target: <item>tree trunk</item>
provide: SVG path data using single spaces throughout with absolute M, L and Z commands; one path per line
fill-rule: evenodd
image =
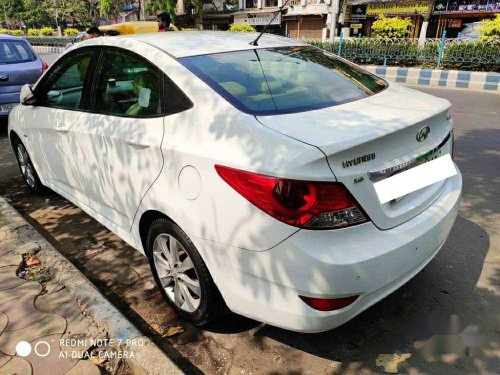
M 432 11 L 434 7 L 435 0 L 430 0 L 428 10 L 424 16 L 424 20 L 421 26 L 418 43 L 419 47 L 423 46 L 425 42 L 428 25 L 430 20 Z

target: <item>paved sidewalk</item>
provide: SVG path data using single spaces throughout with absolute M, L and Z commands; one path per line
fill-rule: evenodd
M 151 342 L 145 337 L 115 308 L 93 286 L 71 263 L 59 253 L 0 196 L 0 375 L 48 374 L 52 375 L 145 374 L 176 374 L 181 372 L 176 365 Z
M 106 333 L 98 330 L 97 325 L 80 311 L 74 299 L 63 285 L 53 280 L 43 283 L 25 280 L 17 276 L 16 272 L 23 259 L 22 254 L 38 252 L 41 248 L 37 243 L 31 242 L 24 244 L 18 235 L 18 229 L 7 225 L 0 211 L 0 354 L 0 374 L 7 374 L 82 374 L 101 374 L 98 366 L 90 360 L 59 358 L 64 349 L 59 346 L 59 339 L 84 338 L 88 344 L 77 349 L 84 352 L 90 348 L 91 339 L 106 337 Z M 16 347 L 21 340 L 31 344 L 32 351 L 27 356 L 16 354 Z M 40 356 L 48 352 L 50 346 L 50 353 L 45 357 Z M 35 354 L 35 347 L 39 355 Z

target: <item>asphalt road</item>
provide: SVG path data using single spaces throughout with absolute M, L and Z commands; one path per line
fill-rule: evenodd
M 455 158 L 464 178 L 463 198 L 458 219 L 448 240 L 439 254 L 419 275 L 388 297 L 343 326 L 328 332 L 310 335 L 298 334 L 265 325 L 234 315 L 200 331 L 178 320 L 189 334 L 163 340 L 165 349 L 188 372 L 259 374 L 384 373 L 378 363 L 387 363 L 387 359 L 400 360 L 403 354 L 406 359 L 399 367 L 401 373 L 454 374 L 498 373 L 500 366 L 500 329 L 498 323 L 500 307 L 500 95 L 436 89 L 420 90 L 451 100 L 455 132 Z M 68 252 L 65 240 L 75 233 L 86 230 L 96 238 L 110 238 L 106 230 L 61 198 L 32 197 L 23 187 L 3 130 L 0 134 L 0 194 L 7 196 L 24 216 L 28 218 L 68 257 L 78 265 L 82 255 Z M 97 279 L 98 286 L 134 323 L 147 332 L 155 330 L 148 317 L 151 312 L 140 307 L 145 304 L 137 294 L 131 299 L 116 288 L 111 294 L 105 281 Z M 83 272 L 94 281 L 101 273 L 98 268 L 93 275 L 84 267 Z M 114 238 L 115 251 L 126 246 Z M 156 309 L 169 314 L 168 309 L 149 302 Z M 110 242 L 103 242 L 104 246 L 111 247 Z M 84 225 L 75 229 L 76 223 Z
M 58 54 L 48 53 L 38 53 L 39 57 L 49 65 L 53 64 L 55 61 L 60 55 L 58 52 Z

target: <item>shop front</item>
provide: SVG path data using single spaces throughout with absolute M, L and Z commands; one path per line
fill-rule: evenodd
M 257 31 L 261 31 L 265 26 L 269 24 L 266 30 L 267 33 L 283 34 L 281 23 L 282 22 L 281 15 L 278 13 L 274 19 L 275 12 L 279 9 L 267 8 L 260 10 L 256 9 L 241 11 L 233 13 L 233 22 L 236 24 L 247 24 L 253 26 Z
M 465 38 L 474 39 L 478 37 L 477 23 L 484 19 L 493 18 L 496 14 L 500 14 L 500 0 L 435 0 L 433 11 L 433 15 L 430 21 L 428 30 L 427 37 L 441 37 L 445 29 L 447 38 L 456 38 L 460 35 Z
M 350 27 L 350 34 L 353 36 L 372 36 L 372 31 L 371 27 L 373 23 L 379 16 L 383 15 L 387 17 L 393 17 L 410 18 L 412 22 L 409 37 L 414 38 L 418 38 L 424 14 L 429 11 L 430 1 L 389 1 L 377 0 L 373 1 L 361 0 L 347 0 L 348 8 L 346 12 L 346 20 L 345 24 Z

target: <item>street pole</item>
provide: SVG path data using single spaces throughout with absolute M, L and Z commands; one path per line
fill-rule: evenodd
M 337 26 L 337 22 L 339 10 L 339 6 L 340 0 L 331 0 L 330 19 L 330 31 L 329 40 L 332 44 L 336 35 Z

